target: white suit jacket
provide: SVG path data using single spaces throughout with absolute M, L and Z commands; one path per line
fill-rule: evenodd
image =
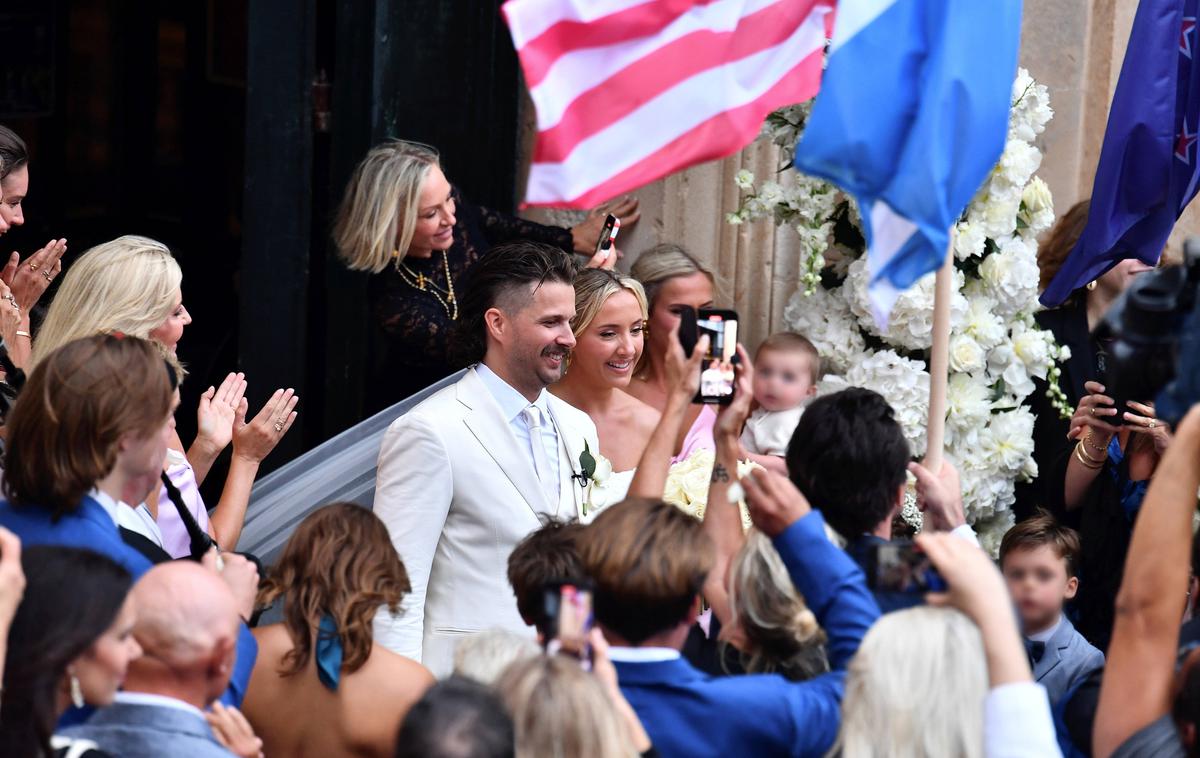
M 423 663 L 438 677 L 451 673 L 455 645 L 466 634 L 497 627 L 532 635 L 519 616 L 507 576 L 507 559 L 517 543 L 541 525 L 539 518 L 551 516 L 567 519 L 579 517 L 585 491 L 571 476 L 580 470 L 579 457 L 586 443 L 593 452 L 599 449 L 595 427 L 587 415 L 550 394 L 547 404 L 559 437 L 560 502 L 549 503 L 527 452 L 521 448 L 497 402 L 472 367 L 459 382 L 438 392 L 395 421 L 385 433 L 380 450 L 373 510 L 386 525 L 413 585 L 398 617 L 383 608 L 375 619 L 375 641 L 395 652 Z

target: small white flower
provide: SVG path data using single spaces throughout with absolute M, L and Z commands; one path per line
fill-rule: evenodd
M 983 350 L 971 336 L 966 334 L 960 334 L 952 337 L 949 346 L 949 365 L 952 370 L 958 372 L 973 373 L 982 371 L 986 364 L 986 356 Z
M 735 184 L 739 189 L 746 190 L 752 189 L 755 178 L 753 173 L 745 169 L 742 169 L 737 172 L 734 179 Z

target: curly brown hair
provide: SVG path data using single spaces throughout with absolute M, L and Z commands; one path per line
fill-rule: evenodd
M 1040 274 L 1039 281 L 1039 289 L 1044 291 L 1050 282 L 1061 268 L 1067 257 L 1080 238 L 1086 225 L 1089 211 L 1090 198 L 1078 202 L 1057 221 L 1038 248 L 1037 259 Z
M 258 598 L 260 605 L 266 605 L 284 595 L 284 623 L 294 647 L 284 657 L 281 675 L 290 676 L 303 670 L 312 654 L 321 619 L 327 615 L 333 619 L 343 647 L 343 670 L 352 674 L 366 663 L 373 645 L 372 622 L 379 605 L 387 605 L 392 613 L 397 613 L 402 599 L 411 589 L 406 570 L 391 541 L 385 525 L 371 510 L 352 503 L 335 503 L 318 509 L 303 520 L 288 542 L 281 556 L 260 589 Z

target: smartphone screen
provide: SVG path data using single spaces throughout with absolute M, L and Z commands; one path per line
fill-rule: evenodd
M 592 594 L 590 589 L 574 584 L 565 583 L 546 590 L 546 609 L 548 617 L 553 619 L 553 636 L 547 640 L 546 648 L 548 653 L 560 653 L 568 655 L 579 660 L 585 669 L 591 669 L 591 649 L 588 637 L 593 625 Z
M 610 213 L 606 218 L 596 245 L 595 252 L 597 254 L 611 249 L 619 232 L 620 221 Z
M 868 585 L 873 591 L 911 595 L 920 595 L 946 590 L 946 584 L 927 556 L 910 541 L 904 540 L 876 544 L 868 557 Z
M 738 341 L 738 322 L 736 312 L 728 310 L 701 309 L 697 316 L 697 336 L 709 336 L 709 350 L 701 364 L 700 390 L 695 402 L 726 404 L 732 401 L 735 379 L 735 360 Z

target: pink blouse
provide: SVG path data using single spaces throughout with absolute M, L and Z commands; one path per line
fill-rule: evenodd
M 685 437 L 681 451 L 671 459 L 673 464 L 687 459 L 694 451 L 704 449 L 715 450 L 714 430 L 717 414 L 712 405 L 706 403 Z

